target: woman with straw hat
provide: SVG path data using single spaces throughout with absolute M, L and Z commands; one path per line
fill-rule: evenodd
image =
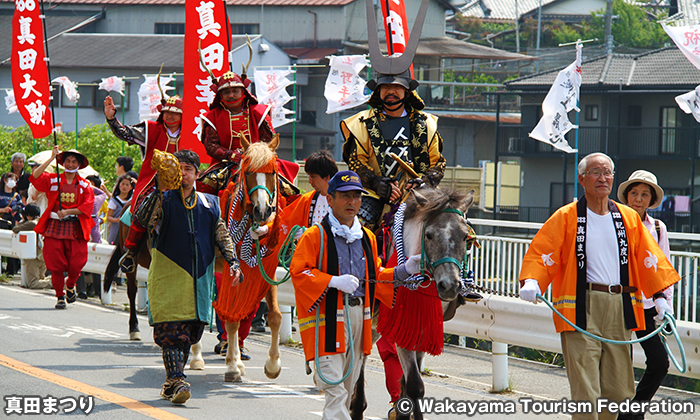
M 667 229 L 663 222 L 648 215 L 646 210 L 659 207 L 663 201 L 664 193 L 663 189 L 658 185 L 656 176 L 650 172 L 643 170 L 637 170 L 631 174 L 628 180 L 620 184 L 618 191 L 618 200 L 636 210 L 652 236 L 656 240 L 667 259 L 670 259 L 670 250 Z M 659 336 L 655 336 L 640 343 L 645 352 L 646 360 L 646 370 L 638 384 L 634 400 L 643 401 L 651 400 L 667 373 L 669 368 L 668 356 Z M 656 328 L 654 318 L 657 314 L 652 298 L 644 296 L 643 302 L 645 313 L 645 330 L 635 332 L 639 339 L 649 334 Z M 669 287 L 663 292 L 670 306 L 673 307 L 673 287 Z M 641 414 L 636 418 L 643 419 L 643 414 Z

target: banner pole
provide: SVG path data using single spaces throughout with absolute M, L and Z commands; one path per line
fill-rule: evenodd
M 55 120 L 54 101 L 53 88 L 51 82 L 50 59 L 46 25 L 46 18 L 44 5 L 44 1 L 41 0 L 40 7 L 41 5 L 41 17 L 43 20 L 44 45 L 46 60 L 47 71 L 48 75 L 50 96 L 49 101 L 51 109 L 52 123 L 52 130 L 54 142 L 54 146 L 57 146 L 57 136 L 55 127 Z M 57 191 L 59 199 L 61 196 L 60 187 L 60 171 L 58 161 L 58 154 L 56 158 Z M 59 210 L 63 209 L 62 208 L 60 198 L 58 201 Z
M 296 128 L 296 122 L 298 114 L 297 113 L 296 99 L 297 91 L 297 74 L 296 63 L 293 66 L 294 77 L 293 90 L 293 101 L 294 117 L 293 121 L 292 142 L 292 161 L 295 162 L 296 160 L 296 146 L 295 142 Z

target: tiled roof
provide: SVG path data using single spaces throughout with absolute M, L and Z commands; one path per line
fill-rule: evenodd
M 264 4 L 266 6 L 344 6 L 356 0 L 225 0 L 227 5 L 232 6 L 259 6 Z M 115 5 L 184 5 L 186 0 L 51 0 L 55 4 L 76 4 Z M 0 0 L 0 3 L 9 3 L 14 2 L 14 0 Z
M 516 16 L 515 9 L 515 4 L 516 0 L 474 0 L 469 2 L 459 10 L 466 16 L 491 19 L 514 20 Z M 518 15 L 523 15 L 537 9 L 540 3 L 539 0 L 518 0 Z M 542 0 L 543 6 L 558 0 Z
M 601 56 L 582 63 L 582 88 L 607 90 L 619 89 L 621 83 L 623 89 L 628 88 L 694 88 L 700 80 L 700 71 L 690 63 L 677 47 L 673 46 L 640 54 L 614 54 L 610 56 Z M 505 83 L 508 90 L 541 90 L 552 85 L 557 75 L 564 67 L 519 78 Z
M 684 19 L 696 21 L 700 21 L 700 0 L 678 0 L 678 5 L 679 13 L 683 13 Z
M 451 38 L 444 37 L 442 38 L 433 38 L 421 39 L 418 45 L 416 55 L 421 56 L 436 56 L 444 58 L 466 58 L 483 59 L 506 60 L 533 60 L 534 57 L 509 52 L 472 43 Z M 380 41 L 380 49 L 386 54 L 386 41 Z M 366 44 L 360 44 L 367 50 Z

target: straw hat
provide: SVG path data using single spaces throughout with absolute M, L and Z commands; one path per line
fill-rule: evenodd
M 631 174 L 628 180 L 620 184 L 618 188 L 618 192 L 617 196 L 620 202 L 627 205 L 627 198 L 625 195 L 626 190 L 629 185 L 640 182 L 648 185 L 653 188 L 656 194 L 656 200 L 652 203 L 650 203 L 649 209 L 655 208 L 661 205 L 664 195 L 664 191 L 657 183 L 657 178 L 653 173 L 643 170 L 637 170 Z
M 78 169 L 82 169 L 88 166 L 89 162 L 87 158 L 81 153 L 74 149 L 70 149 L 72 150 L 64 151 L 62 152 L 57 155 L 57 160 L 59 165 L 63 165 L 65 160 L 66 156 L 71 155 L 76 155 L 81 157 L 82 161 Z

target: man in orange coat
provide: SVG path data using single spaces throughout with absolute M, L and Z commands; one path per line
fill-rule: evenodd
M 583 158 L 578 166 L 578 179 L 585 191 L 585 196 L 578 201 L 564 206 L 551 216 L 533 239 L 523 262 L 520 278 L 522 299 L 537 303 L 536 295 L 552 284 L 552 303 L 568 320 L 590 333 L 614 340 L 630 340 L 632 330 L 644 329 L 645 323 L 642 295 L 654 297 L 659 319 L 672 312 L 662 291 L 678 281 L 679 277 L 634 210 L 609 200 L 615 168 L 612 161 L 606 154 L 594 153 Z M 561 343 L 573 401 L 591 401 L 591 412 L 573 414 L 573 419 L 617 419 L 618 413 L 609 411 L 599 402 L 603 399 L 617 403 L 633 397 L 635 391 L 630 345 L 617 345 L 600 342 L 575 330 L 557 315 L 553 314 L 556 331 L 561 334 Z
M 298 308 L 300 332 L 307 362 L 314 360 L 318 351 L 320 371 L 316 369 L 316 385 L 326 394 L 323 419 L 350 419 L 349 408 L 351 395 L 363 365 L 363 358 L 372 352 L 371 316 L 378 300 L 389 306 L 393 306 L 394 292 L 393 282 L 400 282 L 419 271 L 420 255 L 412 256 L 407 263 L 392 269 L 383 268 L 377 254 L 376 239 L 370 231 L 361 227 L 357 215 L 364 190 L 356 173 L 351 171 L 340 171 L 330 179 L 328 190 L 329 213 L 323 220 L 320 227 L 315 225 L 306 231 L 299 240 L 290 268 Z M 348 377 L 342 382 L 334 385 L 328 382 L 338 382 L 349 369 Z M 338 313 L 346 313 L 342 321 L 338 318 Z
M 288 230 L 295 225 L 308 228 L 315 223 L 320 223 L 328 212 L 329 206 L 327 199 L 328 184 L 330 180 L 338 171 L 337 165 L 331 153 L 325 150 L 320 150 L 311 154 L 306 160 L 304 166 L 304 170 L 308 176 L 309 182 L 314 189 L 303 195 L 291 203 L 284 209 L 282 230 Z

